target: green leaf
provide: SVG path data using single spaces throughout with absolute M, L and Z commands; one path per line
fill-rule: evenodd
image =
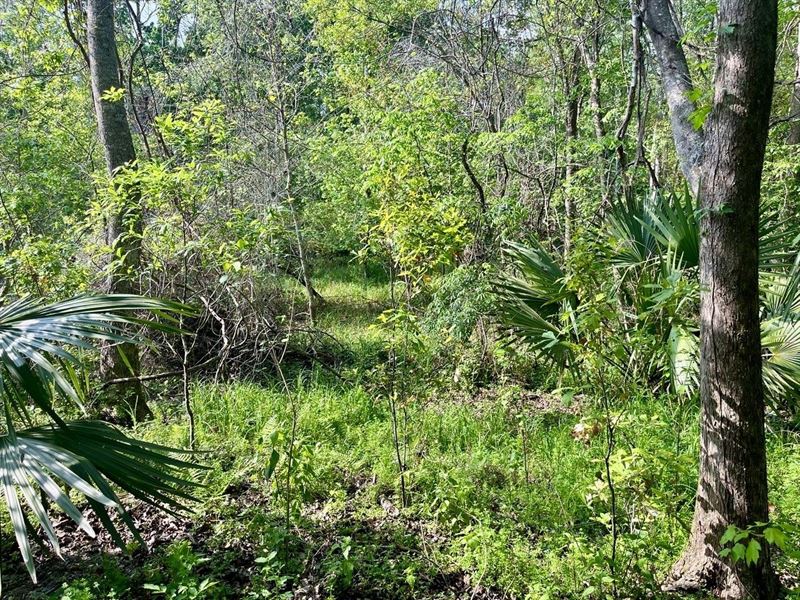
M 102 92 L 101 99 L 106 101 L 113 102 L 119 102 L 124 98 L 125 92 L 125 88 L 119 88 L 112 86 L 112 87 Z
M 746 561 L 748 565 L 752 565 L 758 562 L 761 550 L 761 546 L 759 542 L 755 539 L 751 539 L 747 546 L 746 553 Z
M 739 530 L 735 525 L 729 525 L 725 531 L 720 539 L 720 545 L 724 546 L 733 540 Z
M 712 105 L 701 105 L 691 113 L 689 117 L 690 122 L 695 130 L 701 130 L 706 120 L 712 109 Z
M 733 542 L 738 542 L 746 539 L 750 537 L 750 532 L 746 530 L 741 530 L 739 531 L 738 531 L 734 538 Z
M 767 542 L 781 549 L 784 549 L 786 544 L 786 538 L 785 534 L 782 529 L 775 527 L 768 527 L 764 529 L 764 536 Z
M 273 474 L 279 460 L 279 454 L 276 449 L 273 449 L 271 453 L 267 468 L 265 472 L 265 476 L 266 480 L 269 480 Z
M 745 557 L 746 549 L 744 545 L 740 543 L 736 543 L 731 549 L 731 553 L 733 557 L 734 563 L 735 563 L 741 560 Z

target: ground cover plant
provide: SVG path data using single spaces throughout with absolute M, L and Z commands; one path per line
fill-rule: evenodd
M 800 174 L 800 20 L 795 2 L 772 1 L 348 0 L 63 0 L 0 0 L 0 596 L 45 599 L 233 598 L 622 599 L 685 597 L 770 600 L 800 595 Z

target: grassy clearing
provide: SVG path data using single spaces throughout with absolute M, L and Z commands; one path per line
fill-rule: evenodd
M 410 505 L 402 508 L 389 405 L 371 390 L 369 366 L 380 362 L 384 335 L 370 326 L 389 301 L 385 283 L 365 280 L 354 266 L 319 269 L 318 286 L 326 300 L 317 324 L 343 342 L 356 359 L 348 381 L 339 380 L 321 370 L 288 371 L 298 418 L 291 476 L 287 471 L 287 451 L 292 428 L 291 400 L 277 383 L 193 384 L 192 395 L 196 414 L 198 447 L 209 449 L 202 501 L 184 539 L 160 547 L 132 569 L 120 558 L 106 559 L 92 576 L 79 578 L 50 596 L 54 598 L 216 598 L 554 598 L 603 597 L 616 587 L 621 597 L 658 597 L 658 583 L 685 543 L 690 522 L 697 466 L 697 410 L 693 403 L 648 397 L 633 397 L 619 419 L 618 446 L 610 460 L 618 505 L 619 535 L 613 581 L 610 574 L 610 496 L 604 473 L 605 436 L 587 398 L 566 408 L 557 397 L 508 384 L 465 395 L 431 389 L 429 395 L 417 394 L 406 404 L 408 425 L 403 431 Z M 789 522 L 800 523 L 800 439 L 795 432 L 770 432 L 771 486 L 776 515 Z M 161 414 L 138 433 L 171 446 L 186 444 L 187 432 L 177 407 L 166 401 L 159 404 Z M 797 565 L 780 558 L 784 573 L 800 572 Z

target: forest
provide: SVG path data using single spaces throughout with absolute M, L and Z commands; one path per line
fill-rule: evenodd
M 722 598 L 727 600 L 800 598 L 800 5 L 794 0 L 0 0 L 0 596 L 13 599 L 351 599 L 501 600 Z

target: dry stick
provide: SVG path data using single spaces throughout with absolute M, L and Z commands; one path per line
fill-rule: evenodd
M 475 190 L 480 208 L 480 214 L 477 233 L 478 247 L 484 243 L 484 229 L 486 230 L 487 238 L 491 238 L 491 225 L 487 217 L 488 208 L 485 191 L 481 183 L 474 172 L 469 162 L 469 132 L 464 139 L 461 148 L 461 162 L 464 169 L 468 176 L 471 183 Z M 478 252 L 483 254 L 483 249 L 479 247 Z
M 215 384 L 219 379 L 222 365 L 227 357 L 230 345 L 230 341 L 227 335 L 226 326 L 226 322 L 212 307 L 210 300 L 201 295 L 200 294 L 199 298 L 213 318 L 220 324 L 221 330 L 221 336 L 223 341 L 223 345 L 220 351 L 220 362 L 215 373 Z
M 617 506 L 616 491 L 611 472 L 611 458 L 615 444 L 615 434 L 616 424 L 612 423 L 609 404 L 605 382 L 605 378 L 601 375 L 601 385 L 603 392 L 603 405 L 606 419 L 606 451 L 604 457 L 604 464 L 606 473 L 607 483 L 609 488 L 610 498 L 612 545 L 610 561 L 610 568 L 612 580 L 612 591 L 614 598 L 618 597 L 617 583 L 616 578 L 616 560 L 618 540 L 617 513 Z
M 281 366 L 282 361 L 286 354 L 288 347 L 288 333 L 283 340 L 283 348 L 280 357 L 277 356 L 274 343 L 270 345 L 269 352 L 271 358 L 281 380 L 285 393 L 289 399 L 292 421 L 287 458 L 286 493 L 285 526 L 288 534 L 291 524 L 291 478 L 294 465 L 294 447 L 297 433 L 298 415 L 297 399 L 290 389 Z M 289 331 L 293 325 L 294 307 L 293 302 L 290 308 L 290 314 Z M 285 542 L 288 544 L 288 535 Z
M 294 458 L 294 447 L 296 439 L 298 417 L 297 410 L 297 404 L 295 396 L 290 389 L 286 380 L 280 361 L 275 352 L 274 346 L 270 346 L 270 353 L 286 394 L 289 398 L 292 421 L 287 457 L 286 492 L 285 525 L 287 533 L 291 525 L 291 480 Z M 284 345 L 284 353 L 288 344 L 288 338 Z
M 279 142 L 283 156 L 285 172 L 285 191 L 296 241 L 299 263 L 307 296 L 307 305 L 309 319 L 313 326 L 314 320 L 314 296 L 305 249 L 305 244 L 293 195 L 294 187 L 294 181 L 288 129 L 289 119 L 286 103 L 285 90 L 282 79 L 276 72 L 276 60 L 272 60 L 271 69 L 274 81 L 278 86 L 277 92 L 278 108 L 276 115 L 280 124 L 280 137 Z M 284 50 L 273 46 L 269 48 L 273 52 Z M 295 109 L 292 116 L 296 116 L 296 104 L 297 100 L 295 97 Z
M 525 474 L 526 484 L 530 485 L 531 481 L 528 460 L 527 435 L 527 427 L 523 419 L 520 423 L 520 429 L 522 437 L 523 449 L 523 458 L 524 468 Z
M 159 373 L 155 374 L 131 377 L 116 378 L 104 381 L 99 387 L 100 391 L 112 385 L 119 385 L 129 383 L 150 381 L 182 375 L 184 369 Z M 193 372 L 200 369 L 210 363 L 214 361 L 217 357 L 212 357 L 187 369 L 188 372 Z
M 402 376 L 401 383 L 401 407 L 403 418 L 403 458 L 404 472 L 408 463 L 408 450 L 410 445 L 409 436 L 409 421 L 407 403 L 408 396 L 407 392 L 408 368 L 409 343 L 408 336 L 409 336 L 408 325 L 404 323 L 404 346 L 403 351 L 404 355 Z M 407 275 L 404 276 L 406 289 L 406 298 L 407 310 L 411 310 L 411 294 L 410 283 Z M 403 506 L 406 507 L 410 504 L 405 489 L 405 483 L 403 480 Z M 405 479 L 405 473 L 403 473 L 403 479 Z
M 618 167 L 620 171 L 624 172 L 627 160 L 625 155 L 624 142 L 628 128 L 633 116 L 634 107 L 639 90 L 642 73 L 642 64 L 643 60 L 641 44 L 641 35 L 643 27 L 641 13 L 639 8 L 635 1 L 631 0 L 630 5 L 632 13 L 631 22 L 633 31 L 632 42 L 632 56 L 631 73 L 627 93 L 626 105 L 623 116 L 615 136 L 617 144 L 616 149 L 618 156 Z
M 617 422 L 612 421 L 607 382 L 603 374 L 603 368 L 598 369 L 601 396 L 606 426 L 606 450 L 604 454 L 604 467 L 607 484 L 609 488 L 612 544 L 609 566 L 612 582 L 612 594 L 614 598 L 618 598 L 618 593 L 616 577 L 616 564 L 618 540 L 617 505 L 616 491 L 611 470 L 611 459 L 616 441 L 615 435 Z M 600 356 L 603 362 L 608 362 L 611 366 L 620 367 L 616 362 L 601 354 Z M 582 373 L 576 372 L 577 377 L 583 386 L 588 385 L 589 379 L 584 380 Z M 600 347 L 604 347 L 602 337 Z
M 147 64 L 146 56 L 143 52 L 141 62 L 145 80 L 150 89 L 150 93 L 153 99 L 153 117 L 159 117 L 159 111 L 155 99 L 155 95 Z M 144 37 L 142 31 L 141 14 L 136 12 L 133 8 L 129 0 L 125 0 L 139 41 L 143 44 Z M 168 157 L 172 155 L 167 145 L 158 127 L 154 127 L 153 131 L 164 155 Z M 148 148 L 148 156 L 150 156 L 149 147 Z M 162 61 L 162 65 L 166 68 Z

